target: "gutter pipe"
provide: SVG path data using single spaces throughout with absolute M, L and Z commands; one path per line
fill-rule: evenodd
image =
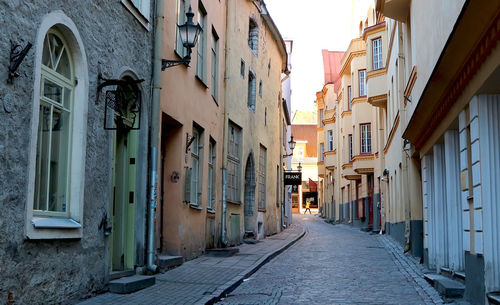
M 158 175 L 157 171 L 158 163 L 159 124 L 160 118 L 160 103 L 161 81 L 161 68 L 162 46 L 164 0 L 155 0 L 155 17 L 153 49 L 153 78 L 151 120 L 150 139 L 150 156 L 151 160 L 150 177 L 150 192 L 148 212 L 147 251 L 147 269 L 152 272 L 156 272 L 158 268 L 154 263 L 155 255 L 154 245 L 155 223 L 155 219 L 158 191 Z

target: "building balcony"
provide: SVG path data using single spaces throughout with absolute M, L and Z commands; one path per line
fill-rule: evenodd
M 350 180 L 361 180 L 361 175 L 353 171 L 353 163 L 351 162 L 342 165 L 342 175 L 345 179 Z
M 354 172 L 361 175 L 362 174 L 369 174 L 374 172 L 375 159 L 374 154 L 362 154 L 354 156 L 352 163 L 353 165 L 352 167 Z
M 336 149 L 332 151 L 328 151 L 324 153 L 324 164 L 325 168 L 331 170 L 335 168 L 337 163 Z
M 369 71 L 367 74 L 367 95 L 368 103 L 376 107 L 386 107 L 387 103 L 387 81 L 386 74 L 387 70 L 384 68 L 382 69 Z
M 409 16 L 410 10 L 411 0 L 376 0 L 376 10 L 383 13 L 387 17 L 399 21 L 403 22 L 407 21 L 407 17 Z
M 325 167 L 324 163 L 326 162 L 323 161 L 319 161 L 318 163 L 317 161 L 318 175 L 319 177 L 324 178 L 325 174 Z

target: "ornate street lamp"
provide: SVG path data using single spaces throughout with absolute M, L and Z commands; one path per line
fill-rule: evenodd
M 298 167 L 297 165 L 297 169 L 300 173 L 302 171 L 302 167 L 300 161 Z
M 296 143 L 297 142 L 293 140 L 293 136 L 291 136 L 291 138 L 289 142 L 288 142 L 290 150 L 291 151 L 290 154 L 283 155 L 283 158 L 285 158 L 293 155 L 293 151 L 295 147 Z
M 188 12 L 186 13 L 187 19 L 186 23 L 182 25 L 177 25 L 179 31 L 179 35 L 183 46 L 187 49 L 187 54 L 180 60 L 172 60 L 162 59 L 162 71 L 167 68 L 182 64 L 189 66 L 192 50 L 196 45 L 199 35 L 202 30 L 201 26 L 198 24 L 194 24 L 193 21 L 194 14 L 190 5 Z

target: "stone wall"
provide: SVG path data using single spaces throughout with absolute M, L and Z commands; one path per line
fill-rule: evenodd
M 109 205 L 110 196 L 112 132 L 103 129 L 104 104 L 95 105 L 95 96 L 97 89 L 97 76 L 100 71 L 108 78 L 115 78 L 128 67 L 140 78 L 146 79 L 141 85 L 143 90 L 143 108 L 140 153 L 147 153 L 148 121 L 150 98 L 152 39 L 153 30 L 147 31 L 119 1 L 81 1 L 71 0 L 33 1 L 8 0 L 0 2 L 0 48 L 3 54 L 0 58 L 0 101 L 7 94 L 14 98 L 10 114 L 0 106 L 0 271 L 2 275 L 0 286 L 0 303 L 12 301 L 18 304 L 58 303 L 81 298 L 101 289 L 107 280 L 109 269 L 108 241 L 98 226 Z M 59 9 L 74 22 L 82 38 L 88 63 L 89 83 L 87 134 L 84 198 L 83 235 L 82 239 L 60 240 L 27 240 L 24 233 L 27 201 L 28 174 L 31 134 L 32 124 L 35 46 L 30 51 L 18 69 L 20 75 L 12 85 L 6 83 L 9 62 L 10 40 L 23 46 L 28 42 L 35 44 L 39 26 L 45 15 Z M 141 177 L 145 180 L 138 182 L 144 191 L 146 186 L 147 161 L 142 161 Z M 144 240 L 144 236 L 138 236 L 139 241 Z

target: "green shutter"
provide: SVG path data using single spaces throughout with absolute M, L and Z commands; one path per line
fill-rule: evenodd
M 188 203 L 190 202 L 191 190 L 191 168 L 187 167 L 185 167 L 185 172 L 184 191 L 184 202 Z

